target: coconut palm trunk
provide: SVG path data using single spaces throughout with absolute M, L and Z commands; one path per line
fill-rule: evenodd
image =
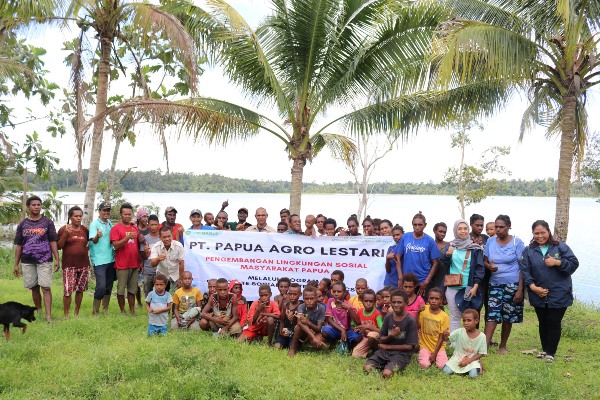
M 103 117 L 95 121 L 93 129 L 93 133 L 90 160 L 84 205 L 84 224 L 88 225 L 92 222 L 94 214 L 94 204 L 99 176 L 99 171 L 102 149 L 104 124 L 105 118 Z M 110 69 L 110 57 L 112 46 L 112 39 L 108 37 L 102 37 L 100 41 L 101 49 L 101 54 L 98 67 L 98 81 L 96 103 L 95 113 L 98 115 L 104 113 L 107 108 L 107 102 L 108 88 Z
M 574 145 L 574 136 L 576 120 L 576 97 L 570 95 L 563 98 L 562 122 L 561 127 L 562 132 L 561 137 L 560 152 L 557 188 L 554 234 L 557 240 L 565 241 L 567 239 L 569 218 L 571 181 L 573 164 Z
M 299 214 L 301 209 L 301 201 L 303 178 L 303 171 L 306 164 L 306 159 L 301 156 L 293 159 L 293 165 L 291 171 L 291 177 L 290 200 L 290 210 L 292 214 Z

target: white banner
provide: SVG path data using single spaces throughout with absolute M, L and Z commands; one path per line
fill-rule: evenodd
M 334 270 L 343 270 L 345 277 L 344 281 L 351 295 L 354 295 L 354 286 L 357 278 L 365 278 L 371 288 L 378 289 L 382 287 L 385 274 L 385 259 L 388 247 L 394 242 L 390 237 L 349 237 L 310 237 L 298 235 L 206 230 L 186 230 L 184 236 L 185 260 L 185 269 L 193 273 L 193 284 L 203 292 L 207 291 L 207 280 L 215 278 L 237 279 L 243 283 L 243 294 L 250 301 L 258 298 L 258 288 L 262 283 L 272 286 L 273 296 L 277 295 L 276 281 L 282 277 L 287 277 L 304 287 L 309 280 L 319 280 L 329 277 Z

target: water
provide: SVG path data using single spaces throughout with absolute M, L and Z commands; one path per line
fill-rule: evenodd
M 203 213 L 210 212 L 217 214 L 223 201 L 228 200 L 230 205 L 227 209 L 231 220 L 237 220 L 237 210 L 243 206 L 250 210 L 249 222 L 254 223 L 253 215 L 256 208 L 265 207 L 270 214 L 267 222 L 273 227 L 279 219 L 279 210 L 289 206 L 289 194 L 252 194 L 236 193 L 232 194 L 180 193 L 124 193 L 124 197 L 133 204 L 142 206 L 153 203 L 161 208 L 161 215 L 167 206 L 174 206 L 179 212 L 177 221 L 187 226 L 189 210 L 199 208 Z M 570 222 L 568 243 L 580 261 L 580 267 L 573 276 L 575 295 L 579 300 L 600 305 L 600 262 L 596 261 L 596 244 L 592 234 L 595 230 L 595 223 L 600 220 L 600 204 L 589 198 L 573 198 L 571 201 Z M 375 195 L 370 203 L 367 213 L 373 217 L 386 218 L 410 230 L 412 216 L 421 210 L 426 217 L 428 225 L 425 231 L 433 236 L 431 230 L 436 222 L 444 221 L 451 227 L 459 215 L 457 200 L 452 196 L 390 195 Z M 538 219 L 545 219 L 553 229 L 555 198 L 539 197 L 491 197 L 467 209 L 467 216 L 476 213 L 483 215 L 488 222 L 500 214 L 510 215 L 512 222 L 511 234 L 518 236 L 527 244 L 531 238 L 531 224 Z M 302 217 L 310 213 L 316 215 L 320 213 L 337 220 L 339 224 L 344 224 L 348 216 L 357 210 L 357 195 L 329 194 L 309 194 L 302 197 Z M 84 193 L 58 193 L 65 196 L 62 202 L 83 205 Z

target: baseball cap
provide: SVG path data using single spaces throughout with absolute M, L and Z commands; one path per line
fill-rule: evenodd
M 191 209 L 190 216 L 191 216 L 195 214 L 197 214 L 201 216 L 203 215 L 201 211 L 198 209 L 193 209 L 192 211 Z
M 243 207 L 239 209 L 238 212 L 239 213 L 243 211 L 247 213 L 245 214 L 248 214 L 248 209 L 244 207 Z
M 149 215 L 148 211 L 144 210 L 145 209 L 141 209 L 137 211 L 136 218 L 139 219 L 144 216 L 148 216 Z
M 165 209 L 165 213 L 172 212 L 177 213 L 177 211 L 174 207 L 170 206 Z
M 101 202 L 98 207 L 98 211 L 99 210 L 111 209 L 112 207 L 110 203 L 108 202 Z

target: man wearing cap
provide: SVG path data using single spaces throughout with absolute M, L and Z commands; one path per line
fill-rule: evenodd
M 276 233 L 277 231 L 273 228 L 267 225 L 266 221 L 268 216 L 266 209 L 261 207 L 256 210 L 255 217 L 258 224 L 251 226 L 246 229 L 247 232 L 259 232 Z
M 160 229 L 165 226 L 171 228 L 172 232 L 172 238 L 177 241 L 183 244 L 183 236 L 184 228 L 182 225 L 175 222 L 177 213 L 177 211 L 174 207 L 170 206 L 165 209 L 165 221 L 161 225 Z
M 93 221 L 89 227 L 89 240 L 90 256 L 96 279 L 96 286 L 94 294 L 93 311 L 93 315 L 99 314 L 100 304 L 102 303 L 103 312 L 107 312 L 116 275 L 114 267 L 114 250 L 110 241 L 110 231 L 113 225 L 110 220 L 111 204 L 106 202 L 101 202 L 98 208 L 99 212 L 99 218 Z
M 248 213 L 248 209 L 243 207 L 239 209 L 237 214 L 238 216 L 238 222 L 233 222 L 234 226 L 233 225 L 232 230 L 244 231 L 245 230 L 251 226 L 253 226 L 251 224 L 247 222 Z
M 192 222 L 192 226 L 188 229 L 197 230 L 215 230 L 215 228 L 211 226 L 207 226 L 202 224 L 202 212 L 198 209 L 193 209 L 190 213 L 190 221 Z

